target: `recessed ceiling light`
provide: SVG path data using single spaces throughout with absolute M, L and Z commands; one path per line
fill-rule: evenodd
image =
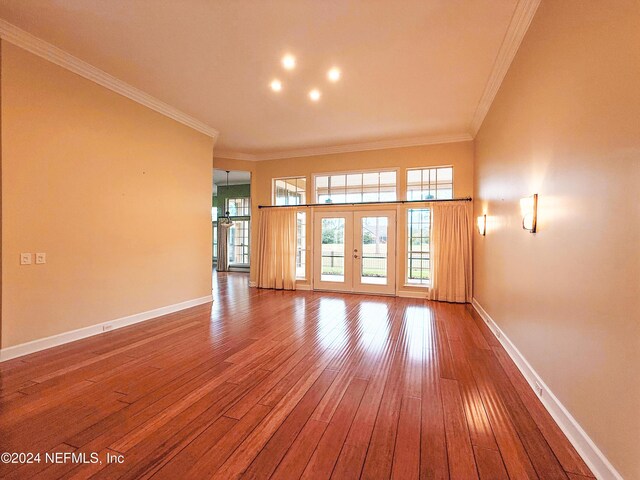
M 309 96 L 312 101 L 318 101 L 320 98 L 321 94 L 319 90 L 317 89 L 313 89 L 309 92 Z
M 327 76 L 330 81 L 335 82 L 339 80 L 341 75 L 341 72 L 339 68 L 335 67 L 333 67 L 328 71 Z
M 273 91 L 278 92 L 282 90 L 282 84 L 279 79 L 275 79 L 271 82 L 270 86 Z
M 296 64 L 296 60 L 294 56 L 290 54 L 286 54 L 282 59 L 282 64 L 284 68 L 288 70 L 292 70 L 295 66 Z

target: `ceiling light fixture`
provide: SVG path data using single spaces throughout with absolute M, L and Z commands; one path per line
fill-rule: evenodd
M 224 216 L 218 218 L 218 220 L 217 224 L 219 227 L 228 228 L 232 226 L 233 226 L 233 222 L 230 217 L 230 213 L 227 208 L 225 212 Z M 229 184 L 229 177 L 230 171 L 226 171 L 226 186 L 228 190 Z
M 327 75 L 328 79 L 332 82 L 336 82 L 340 79 L 341 73 L 340 69 L 336 67 L 332 67 L 328 72 Z
M 280 80 L 276 79 L 275 79 L 271 82 L 270 86 L 273 91 L 278 92 L 282 90 L 282 84 Z
M 317 102 L 320 98 L 321 94 L 319 90 L 317 89 L 312 89 L 309 93 L 309 97 L 312 101 Z
M 282 59 L 282 63 L 283 67 L 287 70 L 291 70 L 295 68 L 296 62 L 296 60 L 294 56 L 290 54 L 286 54 Z

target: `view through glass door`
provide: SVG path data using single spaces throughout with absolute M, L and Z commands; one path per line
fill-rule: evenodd
M 395 294 L 395 238 L 396 234 L 395 211 L 364 211 L 362 212 L 319 212 L 315 213 L 314 244 L 314 289 L 364 293 Z

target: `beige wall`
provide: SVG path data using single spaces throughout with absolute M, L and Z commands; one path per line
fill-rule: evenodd
M 342 172 L 352 170 L 397 169 L 398 189 L 398 199 L 406 199 L 406 169 L 414 167 L 444 166 L 451 165 L 454 169 L 454 197 L 471 197 L 473 193 L 473 142 L 452 143 L 347 153 L 252 162 L 214 158 L 214 168 L 238 170 L 250 170 L 252 174 L 252 214 L 254 219 L 258 218 L 258 205 L 270 205 L 272 201 L 272 182 L 274 178 L 297 176 L 307 176 L 307 198 L 310 203 L 315 201 L 312 183 L 313 174 L 331 172 Z M 421 292 L 426 291 L 417 287 L 407 287 L 403 285 L 405 246 L 404 241 L 397 241 L 398 290 Z M 311 212 L 307 219 L 307 277 L 311 279 Z M 404 232 L 406 228 L 406 208 L 398 207 L 398 232 Z M 251 245 L 257 245 L 257 229 L 253 223 Z M 255 269 L 251 270 L 251 281 L 255 280 Z M 302 286 L 311 284 L 309 280 L 298 284 Z M 252 248 L 252 265 L 255 257 Z
M 475 236 L 475 298 L 501 327 L 561 401 L 625 478 L 640 478 L 640 390 L 638 369 L 640 365 L 640 189 L 640 3 L 636 1 L 562 1 L 543 1 L 476 139 L 475 214 L 488 213 L 487 237 Z M 539 232 L 534 235 L 522 230 L 518 199 L 539 192 Z
M 2 348 L 192 299 L 210 295 L 211 238 L 210 217 L 212 139 L 8 43 L 2 41 Z M 19 266 L 19 252 L 47 252 L 46 265 Z

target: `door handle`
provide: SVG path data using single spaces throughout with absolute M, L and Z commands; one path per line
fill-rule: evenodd
M 356 254 L 354 254 L 353 257 L 354 258 L 356 259 L 360 257 Z

